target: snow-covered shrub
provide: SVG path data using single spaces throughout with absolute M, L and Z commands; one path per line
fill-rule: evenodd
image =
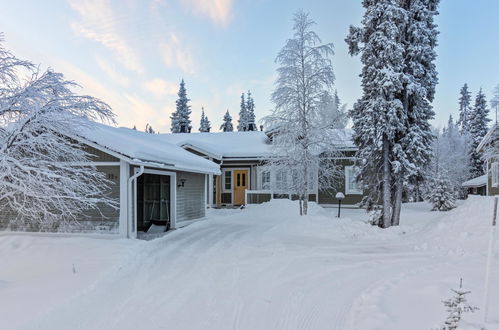
M 430 191 L 429 201 L 433 204 L 432 211 L 447 211 L 452 209 L 456 207 L 455 203 L 456 199 L 454 192 L 451 186 L 447 180 L 441 177 L 440 177 L 435 180 L 431 193 Z
M 375 210 L 369 211 L 368 216 L 368 223 L 374 226 L 380 226 L 382 222 L 382 211 L 378 209 L 373 209 Z
M 449 313 L 444 323 L 444 326 L 441 327 L 440 330 L 453 330 L 457 329 L 464 313 L 473 312 L 479 309 L 478 307 L 472 306 L 468 304 L 466 295 L 472 292 L 470 291 L 464 291 L 461 286 L 458 290 L 450 289 L 455 295 L 451 298 L 443 301 L 444 306 L 447 307 L 447 312 Z

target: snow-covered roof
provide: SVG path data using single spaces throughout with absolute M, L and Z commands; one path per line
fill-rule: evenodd
M 477 177 L 464 182 L 462 185 L 464 187 L 469 188 L 473 188 L 485 186 L 487 183 L 487 175 L 484 175 Z
M 119 128 L 92 122 L 90 125 L 84 125 L 78 135 L 86 142 L 93 143 L 110 151 L 118 154 L 129 160 L 133 163 L 140 163 L 150 167 L 166 168 L 203 173 L 219 174 L 220 170 L 218 165 L 213 162 L 193 154 L 189 152 L 177 145 L 168 142 L 159 135 L 142 132 L 127 128 Z
M 225 132 L 203 133 L 186 133 L 164 134 L 158 134 L 166 143 L 171 143 L 186 148 L 190 148 L 217 159 L 228 158 L 263 158 L 270 155 L 270 147 L 267 135 L 261 131 L 249 131 L 245 132 Z
M 269 139 L 267 135 L 261 131 L 251 131 L 247 132 L 226 132 L 204 133 L 190 133 L 158 134 L 166 143 L 170 143 L 197 151 L 219 160 L 223 158 L 263 158 L 267 157 L 271 154 Z M 352 138 L 352 129 L 334 129 L 326 131 L 324 134 L 328 134 L 331 142 L 339 147 L 348 149 L 355 148 Z

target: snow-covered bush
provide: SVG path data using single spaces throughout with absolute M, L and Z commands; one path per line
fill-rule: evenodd
M 447 312 L 449 313 L 444 323 L 444 326 L 441 327 L 440 330 L 453 330 L 457 329 L 464 313 L 474 312 L 479 308 L 468 304 L 466 296 L 472 291 L 466 291 L 462 289 L 462 285 L 458 290 L 450 289 L 455 295 L 451 298 L 443 301 L 444 306 L 447 307 Z
M 114 122 L 112 111 L 108 105 L 94 97 L 77 95 L 73 91 L 77 84 L 64 78 L 62 74 L 50 70 L 43 72 L 30 62 L 17 59 L 12 53 L 2 47 L 0 34 L 0 215 L 12 214 L 12 222 L 25 223 L 30 227 L 47 227 L 52 228 L 54 224 L 78 219 L 85 210 L 97 208 L 98 202 L 115 207 L 117 202 L 105 197 L 108 187 L 104 173 L 97 171 L 95 167 L 83 164 L 91 161 L 91 157 L 76 140 L 69 137 L 76 137 L 83 126 L 90 125 L 92 120 L 97 120 Z
M 433 184 L 433 188 L 430 193 L 429 200 L 432 204 L 432 211 L 447 211 L 452 209 L 456 207 L 455 203 L 456 199 L 454 192 L 452 188 L 447 179 L 440 177 L 435 180 Z

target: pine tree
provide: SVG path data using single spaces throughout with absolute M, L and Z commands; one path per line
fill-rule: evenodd
M 252 97 L 251 93 L 248 89 L 246 104 L 246 118 L 247 130 L 250 131 L 255 131 L 257 130 L 255 121 L 255 117 L 254 108 L 255 108 L 254 101 Z
M 471 108 L 471 93 L 468 89 L 467 83 L 461 88 L 460 93 L 461 95 L 459 99 L 459 118 L 457 123 L 462 133 L 463 132 L 469 132 Z
M 171 133 L 189 133 L 191 129 L 191 124 L 190 115 L 191 113 L 190 106 L 188 103 L 190 100 L 187 96 L 184 80 L 182 78 L 180 85 L 178 94 L 178 98 L 176 101 L 176 110 L 171 116 Z
M 211 128 L 211 124 L 206 115 L 205 117 L 204 107 L 202 107 L 202 112 L 201 116 L 199 132 L 210 132 Z
M 361 60 L 363 64 L 362 77 L 363 96 L 358 100 L 350 114 L 353 122 L 354 140 L 358 147 L 357 158 L 365 161 L 360 164 L 360 178 L 366 191 L 370 192 L 367 203 L 372 206 L 381 202 L 383 216 L 382 227 L 398 225 L 399 221 L 404 182 L 413 177 L 419 177 L 425 173 L 425 167 L 431 159 L 431 143 L 433 136 L 429 122 L 434 115 L 431 105 L 434 97 L 437 75 L 434 62 L 437 32 L 434 20 L 439 0 L 378 0 L 376 1 L 364 1 L 363 5 L 366 10 L 362 22 L 363 28 L 351 27 L 347 41 L 351 55 L 361 54 Z
M 220 129 L 224 132 L 232 132 L 233 130 L 232 118 L 230 115 L 228 110 L 227 110 L 223 118 L 223 123 L 220 127 Z
M 452 209 L 456 207 L 455 202 L 456 198 L 453 190 L 447 179 L 441 175 L 433 182 L 433 187 L 430 193 L 429 200 L 432 204 L 432 211 L 447 211 Z
M 133 130 L 137 130 L 136 125 L 134 125 L 133 128 Z
M 466 291 L 462 289 L 462 285 L 461 284 L 458 290 L 450 289 L 455 295 L 451 298 L 443 301 L 444 306 L 447 307 L 447 312 L 449 313 L 443 327 L 439 330 L 454 330 L 458 329 L 461 320 L 464 313 L 475 312 L 479 308 L 468 304 L 466 296 L 472 291 Z
M 469 118 L 470 118 L 470 127 L 469 127 L 471 139 L 470 152 L 470 157 L 471 175 L 473 178 L 484 174 L 484 170 L 483 168 L 484 162 L 481 155 L 476 150 L 476 149 L 488 131 L 488 123 L 491 121 L 488 117 L 489 111 L 484 93 L 483 93 L 481 88 L 476 97 L 474 106 Z
M 147 123 L 145 128 L 145 132 L 148 133 L 153 134 L 157 133 L 155 131 L 149 123 Z
M 245 97 L 244 93 L 243 92 L 241 96 L 240 109 L 238 123 L 237 127 L 238 131 L 247 131 L 248 129 L 248 124 L 247 111 Z

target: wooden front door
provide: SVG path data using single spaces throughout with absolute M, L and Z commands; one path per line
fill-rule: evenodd
M 234 179 L 234 191 L 233 204 L 236 205 L 243 205 L 245 202 L 245 192 L 248 186 L 248 170 L 234 170 L 233 172 L 234 176 L 233 181 Z

